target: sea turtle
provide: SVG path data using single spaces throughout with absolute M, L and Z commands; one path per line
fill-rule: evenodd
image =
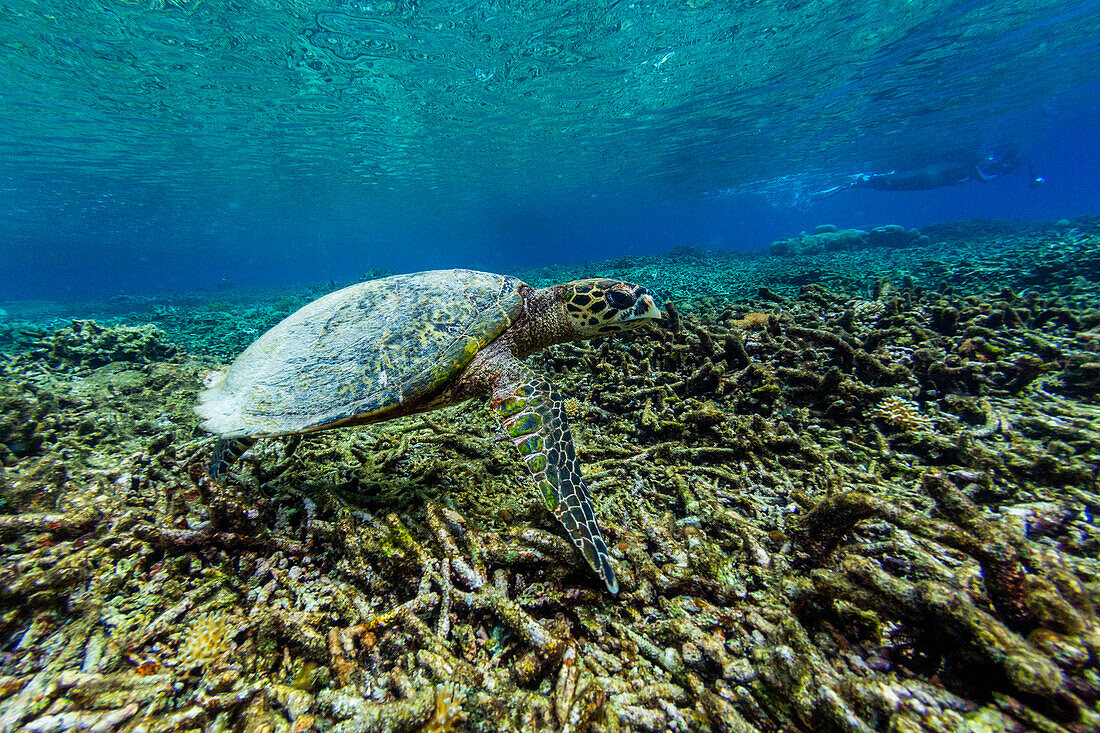
M 311 302 L 262 335 L 226 369 L 211 375 L 196 407 L 206 429 L 221 436 L 214 450 L 209 472 L 216 479 L 259 438 L 309 432 L 370 423 L 454 405 L 478 396 L 486 397 L 531 471 L 534 487 L 612 594 L 618 585 L 575 453 L 562 399 L 548 381 L 531 370 L 523 361 L 531 354 L 553 344 L 596 337 L 645 325 L 662 316 L 651 294 L 643 287 L 613 279 L 584 279 L 536 290 L 515 277 L 458 269 L 399 275 L 352 285 Z

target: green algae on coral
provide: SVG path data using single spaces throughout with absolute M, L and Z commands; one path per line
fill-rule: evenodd
M 522 467 L 482 411 L 466 407 L 368 428 L 259 446 L 236 480 L 218 487 L 201 472 L 208 445 L 188 411 L 206 364 L 180 354 L 98 364 L 38 346 L 0 364 L 5 402 L 24 419 L 0 421 L 4 467 L 0 479 L 0 722 L 12 728 L 210 729 L 665 730 L 1092 730 L 1098 726 L 1100 637 L 1098 630 L 1100 410 L 1090 368 L 1097 355 L 1100 289 L 1028 265 L 1045 234 L 981 230 L 943 230 L 991 253 L 980 265 L 949 260 L 939 245 L 838 254 L 825 285 L 796 282 L 822 263 L 747 260 L 727 266 L 707 255 L 623 262 L 605 269 L 649 272 L 680 305 L 656 336 L 555 347 L 536 358 L 577 401 L 569 415 L 620 574 L 621 594 L 610 599 L 572 559 L 572 547 L 515 479 Z M 911 431 L 876 418 L 875 409 L 891 397 L 912 400 L 931 424 Z M 213 655 L 180 654 L 207 619 L 240 618 L 217 633 Z M 704 293 L 699 261 L 721 276 L 743 273 L 737 301 Z M 1056 232 L 1086 274 L 1093 255 L 1077 247 L 1098 234 L 1079 225 Z M 89 344 L 84 327 L 35 337 L 76 355 Z M 905 258 L 914 283 L 859 270 L 886 251 L 890 268 Z

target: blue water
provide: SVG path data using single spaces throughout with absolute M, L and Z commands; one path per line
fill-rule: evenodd
M 893 222 L 911 227 L 972 217 L 1053 220 L 1100 212 L 1100 152 L 1095 121 L 1100 114 L 1100 2 L 952 2 L 427 2 L 112 0 L 15 2 L 0 8 L 0 299 L 61 298 L 356 278 L 373 266 L 404 271 L 452 265 L 494 270 L 660 252 L 682 244 L 754 250 L 820 223 L 869 227 Z M 1004 178 L 925 191 L 888 192 L 852 189 L 814 203 L 807 193 L 855 174 L 901 170 L 972 156 L 1006 143 L 1019 151 L 1023 164 Z

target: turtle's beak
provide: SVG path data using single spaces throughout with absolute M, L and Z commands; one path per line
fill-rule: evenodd
M 646 291 L 638 297 L 634 306 L 628 314 L 624 314 L 622 321 L 636 322 L 634 325 L 640 326 L 647 322 L 660 319 L 664 316 L 657 306 L 653 297 L 648 291 Z

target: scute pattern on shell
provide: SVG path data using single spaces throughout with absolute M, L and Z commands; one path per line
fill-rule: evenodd
M 507 329 L 522 313 L 521 280 L 507 276 L 457 269 L 400 275 L 353 285 L 325 296 L 303 307 L 259 338 L 229 368 L 210 377 L 197 409 L 207 430 L 227 436 L 263 436 L 301 432 L 350 421 L 363 422 L 405 412 L 446 384 L 485 346 Z

